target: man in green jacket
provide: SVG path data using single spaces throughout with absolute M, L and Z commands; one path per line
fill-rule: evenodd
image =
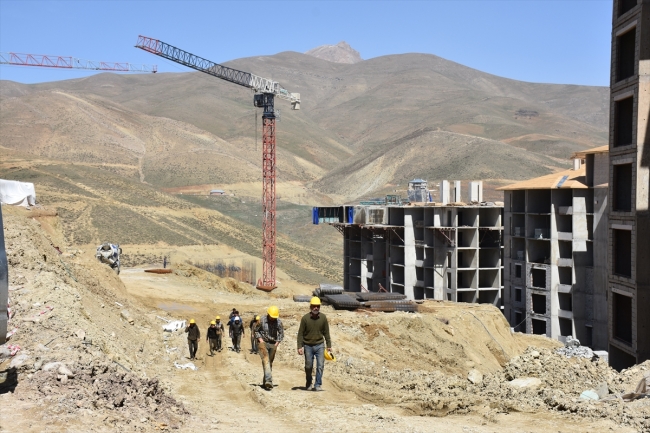
M 320 313 L 321 302 L 318 297 L 313 297 L 310 301 L 310 312 L 302 317 L 297 338 L 298 355 L 305 355 L 306 390 L 310 390 L 312 383 L 313 362 L 316 358 L 316 378 L 313 391 L 322 391 L 322 378 L 324 367 L 324 353 L 325 349 L 331 352 L 331 342 L 328 321 L 324 314 Z

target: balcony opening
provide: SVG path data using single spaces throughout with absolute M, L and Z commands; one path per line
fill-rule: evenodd
M 573 272 L 571 267 L 558 267 L 559 281 L 560 285 L 571 285 L 573 284 L 572 277 Z
M 617 73 L 616 71 L 617 82 L 633 76 L 635 71 L 635 59 L 636 37 L 636 28 L 632 28 L 631 30 L 618 37 L 617 38 Z
M 630 10 L 637 5 L 637 0 L 619 0 L 618 3 L 618 15 L 619 17 Z
M 613 165 L 613 176 L 614 210 L 619 211 L 630 212 L 632 209 L 632 164 Z
M 535 314 L 544 315 L 546 314 L 546 295 L 537 294 L 533 294 L 531 295 L 532 301 L 532 307 L 533 311 Z
M 632 298 L 627 296 L 621 295 L 617 293 L 612 293 L 613 301 L 613 330 L 614 336 L 618 339 L 631 344 L 632 342 Z
M 559 317 L 559 321 L 560 335 L 564 337 L 568 336 L 573 335 L 572 323 L 572 319 L 560 318 Z
M 572 295 L 569 293 L 558 293 L 559 309 L 561 310 L 568 311 L 572 311 Z M 567 334 L 561 334 L 564 335 L 569 335 Z
M 631 264 L 632 260 L 631 247 L 631 230 L 621 230 L 613 229 L 613 240 L 614 274 L 628 278 L 631 278 Z
M 634 109 L 633 105 L 634 99 L 632 96 L 615 102 L 614 110 L 615 118 L 614 130 L 615 134 L 614 139 L 614 146 L 617 147 L 630 145 L 633 141 L 633 131 Z

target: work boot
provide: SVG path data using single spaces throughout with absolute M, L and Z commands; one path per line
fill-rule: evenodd
M 311 388 L 312 384 L 312 375 L 313 369 L 314 368 L 310 369 L 305 368 L 306 379 L 306 383 L 305 387 L 308 391 Z

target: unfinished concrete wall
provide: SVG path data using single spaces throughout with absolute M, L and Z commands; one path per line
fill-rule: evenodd
M 650 102 L 650 0 L 640 0 L 637 5 L 624 11 L 619 10 L 620 2 L 614 2 L 614 10 L 612 34 L 611 91 L 610 102 L 610 149 L 609 192 L 610 202 L 608 243 L 609 255 L 608 260 L 609 300 L 608 304 L 610 363 L 616 368 L 628 367 L 635 362 L 641 362 L 650 358 L 650 315 L 645 313 L 650 305 L 650 247 L 650 219 L 648 197 L 650 186 L 650 148 L 648 137 Z M 625 200 L 619 201 L 615 194 L 622 191 L 620 184 L 628 178 L 620 174 L 628 171 L 620 169 L 627 165 L 631 167 L 630 192 L 631 206 L 620 206 Z M 621 321 L 625 316 L 631 318 L 630 339 Z M 630 270 L 622 269 L 621 257 L 630 257 Z M 622 242 L 628 236 L 631 242 Z

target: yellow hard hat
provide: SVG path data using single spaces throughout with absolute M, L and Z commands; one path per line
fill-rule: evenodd
M 212 325 L 216 325 L 216 321 L 211 321 L 210 324 Z
M 267 310 L 267 314 L 272 318 L 276 319 L 279 318 L 279 310 L 277 306 L 269 306 Z
M 191 324 L 195 324 L 195 322 L 196 324 L 195 319 L 190 319 L 189 323 Z
M 260 316 L 258 315 L 255 316 L 255 321 L 259 321 L 260 320 Z
M 220 316 L 216 316 L 216 320 L 220 320 Z
M 321 305 L 321 301 L 319 297 L 315 296 L 313 297 L 312 297 L 310 301 L 310 305 Z
M 336 359 L 334 355 L 331 351 L 327 350 L 324 351 L 324 356 L 326 360 L 331 361 L 336 361 Z

